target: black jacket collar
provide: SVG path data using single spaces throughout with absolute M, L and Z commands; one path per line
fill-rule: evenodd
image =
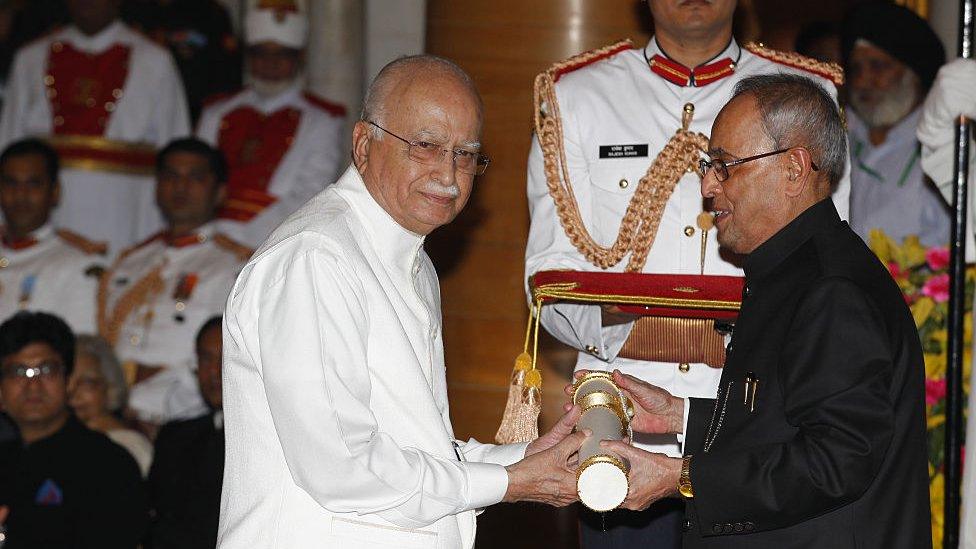
M 746 259 L 744 265 L 744 270 L 748 285 L 761 281 L 798 248 L 816 234 L 835 225 L 841 221 L 832 200 L 828 197 L 808 208 L 786 226 L 754 250 Z

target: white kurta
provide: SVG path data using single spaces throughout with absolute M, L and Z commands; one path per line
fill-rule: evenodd
M 299 85 L 273 98 L 264 99 L 251 89 L 246 89 L 231 97 L 209 106 L 203 111 L 197 130 L 197 137 L 217 147 L 222 124 L 226 115 L 241 107 L 250 107 L 263 114 L 271 114 L 278 110 L 290 107 L 301 112 L 299 126 L 290 147 L 275 170 L 266 191 L 278 200 L 248 222 L 224 219 L 219 221 L 220 230 L 241 243 L 257 248 L 280 223 L 309 199 L 336 179 L 350 144 L 344 134 L 344 117 L 311 102 L 304 95 Z
M 100 53 L 117 44 L 129 45 L 132 49 L 123 93 L 110 117 L 102 137 L 123 142 L 148 144 L 161 147 L 173 139 L 189 135 L 189 116 L 181 80 L 169 53 L 120 22 L 115 22 L 97 35 L 87 36 L 74 27 L 67 27 L 38 39 L 22 48 L 15 56 L 0 120 L 0 148 L 14 140 L 29 136 L 43 137 L 52 134 L 53 119 L 44 81 L 51 44 L 59 40 L 85 52 Z M 152 176 L 64 168 L 61 173 L 62 189 L 60 206 L 54 212 L 54 223 L 98 241 L 108 241 L 112 254 L 151 235 L 163 226 L 154 199 L 155 186 Z
M 222 314 L 228 293 L 243 263 L 236 254 L 217 244 L 212 237 L 216 231 L 212 223 L 198 229 L 199 243 L 180 247 L 168 246 L 164 238 L 157 238 L 124 254 L 107 275 L 106 310 L 112 311 L 129 289 L 161 264 L 164 285 L 161 291 L 133 309 L 121 325 L 115 349 L 120 360 L 166 368 L 162 372 L 132 387 L 128 404 L 142 419 L 159 423 L 175 419 L 184 419 L 204 414 L 208 409 L 200 394 L 195 375 L 195 340 L 198 330 L 209 318 Z M 195 276 L 197 281 L 188 296 L 181 296 L 178 287 L 185 276 Z
M 565 151 L 572 187 L 587 229 L 597 242 L 609 246 L 616 237 L 628 203 L 655 156 L 681 126 L 683 106 L 691 102 L 695 108 L 690 130 L 708 135 L 719 110 L 730 100 L 736 82 L 747 76 L 785 72 L 812 78 L 837 97 L 832 81 L 755 55 L 733 42 L 717 58 L 728 57 L 737 62 L 733 75 L 701 87 L 681 87 L 651 72 L 645 59 L 662 53 L 653 37 L 645 48 L 627 50 L 563 75 L 555 87 L 563 122 Z M 609 370 L 616 368 L 665 389 L 676 396 L 714 398 L 722 370 L 703 364 L 694 364 L 684 373 L 674 364 L 638 361 L 616 357 L 632 328 L 632 323 L 602 328 L 600 306 L 559 304 L 544 307 L 541 321 L 545 328 L 559 340 L 581 351 L 576 369 Z M 658 231 L 643 271 L 647 273 L 700 274 L 701 235 L 695 219 L 703 210 L 699 175 L 692 173 L 681 178 L 665 208 Z M 575 249 L 561 226 L 546 185 L 540 146 L 534 137 L 528 164 L 528 195 L 531 223 L 526 253 L 526 278 L 541 270 L 562 269 L 598 271 Z M 714 229 L 709 232 L 704 274 L 742 276 L 742 270 L 719 252 Z M 641 447 L 675 456 L 681 452 L 675 435 L 639 436 L 636 440 Z M 646 157 L 600 158 L 601 145 L 648 145 Z M 846 220 L 848 210 L 849 178 L 846 172 L 833 196 L 839 213 Z M 626 267 L 627 258 L 609 271 L 620 272 Z
M 232 292 L 224 321 L 224 401 L 226 453 L 218 544 L 219 548 L 470 548 L 475 540 L 475 509 L 499 502 L 508 488 L 505 466 L 522 458 L 525 445 L 495 446 L 455 441 L 449 415 L 442 340 L 438 278 L 423 246 L 424 238 L 401 228 L 372 198 L 355 168 L 351 166 L 338 182 L 312 199 L 278 228 L 244 268 Z
M 19 250 L 11 249 L 0 243 L 0 323 L 21 310 L 41 311 L 54 314 L 65 320 L 75 333 L 95 333 L 96 293 L 99 277 L 104 268 L 105 258 L 85 252 L 59 237 L 51 225 L 45 225 L 31 235 L 38 243 Z
M 869 128 L 849 107 L 846 111 L 851 153 L 851 226 L 866 242 L 872 229 L 879 228 L 899 243 L 908 235 L 917 235 L 925 246 L 944 246 L 948 245 L 950 219 L 948 207 L 937 189 L 925 178 L 920 161 L 920 146 L 916 136 L 916 130 L 922 109 L 912 112 L 889 131 L 884 142 L 877 146 L 872 145 L 868 136 Z

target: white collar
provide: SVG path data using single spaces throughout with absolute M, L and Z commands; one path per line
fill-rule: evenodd
M 70 42 L 72 46 L 85 52 L 94 54 L 101 53 L 117 43 L 122 43 L 126 27 L 124 23 L 117 19 L 100 32 L 92 36 L 87 35 L 82 32 L 75 26 L 68 27 L 63 34 L 62 39 L 67 42 Z
M 354 165 L 351 165 L 332 188 L 348 203 L 366 230 L 367 235 L 381 258 L 390 265 L 408 270 L 413 266 L 414 261 L 424 242 L 425 237 L 408 230 L 400 225 L 390 214 L 379 205 L 369 192 L 360 174 Z

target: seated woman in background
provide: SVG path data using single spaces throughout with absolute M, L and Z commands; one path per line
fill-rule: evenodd
M 69 403 L 75 414 L 88 428 L 104 433 L 114 442 L 128 450 L 138 464 L 145 478 L 152 461 L 153 449 L 151 442 L 142 434 L 128 427 L 118 415 L 125 405 L 127 394 L 126 385 L 121 367 L 111 347 L 101 337 L 86 335 L 77 336 L 75 366 L 68 385 Z

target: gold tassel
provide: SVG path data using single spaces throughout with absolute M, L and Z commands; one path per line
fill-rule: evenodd
M 495 437 L 496 443 L 505 444 L 532 441 L 538 437 L 538 419 L 541 412 L 541 397 L 542 381 L 541 372 L 536 368 L 537 360 L 539 321 L 541 300 L 532 307 L 526 330 L 523 351 L 516 359 L 510 382 L 509 391 L 505 409 L 500 426 Z M 529 345 L 531 339 L 533 343 L 532 355 L 529 354 Z

